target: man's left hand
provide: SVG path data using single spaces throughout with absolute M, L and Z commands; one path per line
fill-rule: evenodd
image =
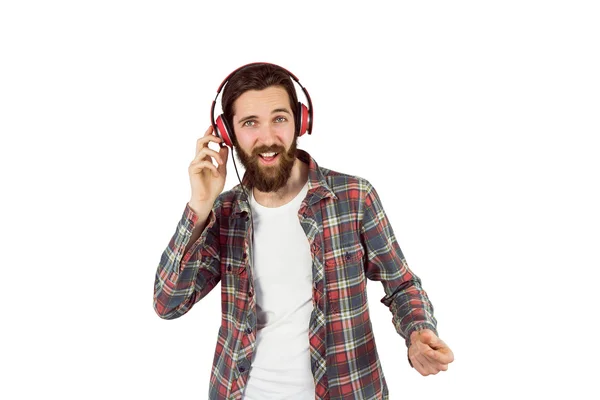
M 418 331 L 411 332 L 411 344 L 408 350 L 408 356 L 410 361 L 415 369 L 424 376 L 430 375 L 434 375 L 441 371 L 447 371 L 449 363 L 453 362 L 454 356 L 450 348 L 429 329 L 425 329 Z

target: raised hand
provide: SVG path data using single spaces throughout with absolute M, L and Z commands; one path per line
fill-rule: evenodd
M 197 140 L 196 149 L 196 155 L 190 164 L 188 169 L 191 187 L 191 193 L 190 206 L 194 207 L 207 202 L 212 204 L 223 190 L 225 184 L 226 172 L 226 165 L 228 158 L 228 146 L 221 147 L 218 152 L 207 147 L 209 142 L 221 143 L 222 139 L 212 134 L 213 130 L 212 124 L 202 137 Z M 217 162 L 219 167 L 215 167 L 212 161 L 213 157 Z

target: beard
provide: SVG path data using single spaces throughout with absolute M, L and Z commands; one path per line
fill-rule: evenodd
M 268 147 L 264 146 L 258 147 L 253 150 L 251 155 L 247 153 L 239 146 L 234 136 L 233 143 L 237 151 L 237 157 L 246 170 L 246 175 L 248 178 L 249 186 L 255 188 L 261 192 L 274 192 L 285 186 L 291 175 L 292 169 L 296 158 L 297 142 L 298 135 L 294 135 L 294 139 L 290 147 L 287 151 L 284 147 L 276 145 Z M 259 153 L 277 152 L 278 159 L 274 165 L 261 165 Z

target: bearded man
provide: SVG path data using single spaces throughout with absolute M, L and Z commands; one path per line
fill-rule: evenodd
M 365 179 L 320 167 L 308 153 L 297 148 L 298 137 L 312 131 L 312 105 L 308 93 L 295 76 L 282 67 L 266 63 L 255 63 L 241 67 L 229 75 L 221 85 L 223 114 L 214 119 L 214 102 L 211 114 L 214 122 L 197 142 L 196 155 L 188 168 L 192 193 L 170 242 L 162 256 L 155 278 L 154 307 L 160 318 L 171 319 L 180 317 L 221 282 L 222 315 L 210 380 L 209 399 L 389 399 L 389 393 L 375 344 L 367 301 L 366 280 L 381 281 L 386 295 L 380 300 L 391 311 L 394 328 L 405 339 L 410 364 L 424 376 L 447 370 L 454 357 L 452 351 L 438 336 L 432 305 L 418 278 L 409 268 L 374 187 Z M 246 171 L 241 183 L 223 193 L 229 148 L 235 148 Z M 298 101 L 294 81 L 301 87 L 309 106 Z M 208 148 L 210 141 L 221 146 L 218 151 Z M 193 342 L 193 335 L 180 335 Z

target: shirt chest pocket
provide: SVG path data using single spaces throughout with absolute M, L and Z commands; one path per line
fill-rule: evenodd
M 221 260 L 221 272 L 223 279 L 223 283 L 227 286 L 237 289 L 243 289 L 239 286 L 247 281 L 248 276 L 247 273 L 247 264 L 246 257 L 242 255 L 232 258 L 231 257 L 225 258 Z
M 229 257 L 225 258 L 221 260 L 221 270 L 222 274 L 227 275 L 240 275 L 244 273 L 246 268 L 246 256 L 244 252 L 244 255 L 231 258 Z
M 338 314 L 354 310 L 362 309 L 367 302 L 366 285 L 364 270 L 364 251 L 361 243 L 350 245 L 345 245 L 324 255 L 328 309 L 328 314 Z
M 248 300 L 249 284 L 247 266 L 247 262 L 243 256 L 234 258 L 221 258 L 222 294 L 222 313 L 237 320 L 242 318 L 246 304 Z

